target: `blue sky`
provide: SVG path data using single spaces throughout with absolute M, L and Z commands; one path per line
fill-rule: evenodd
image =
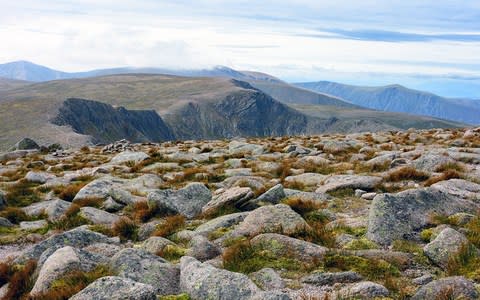
M 206 68 L 216 65 L 267 72 L 289 81 L 333 80 L 352 84 L 375 85 L 398 83 L 448 96 L 480 98 L 480 1 L 404 0 L 375 1 L 371 0 L 300 1 L 268 0 L 261 1 L 183 0 L 172 1 L 152 0 L 27 0 L 5 1 L 0 2 L 0 62 L 27 60 L 61 70 L 74 71 L 123 66 L 147 66 L 177 68 Z

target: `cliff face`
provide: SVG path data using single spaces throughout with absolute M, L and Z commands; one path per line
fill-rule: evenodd
M 53 124 L 60 125 L 70 125 L 74 131 L 78 133 L 92 136 L 94 142 L 99 143 L 106 143 L 125 138 L 133 142 L 140 142 L 151 141 L 156 142 L 174 139 L 172 131 L 155 111 L 151 110 L 128 110 L 122 107 L 116 108 L 110 105 L 96 101 L 72 98 L 65 101 L 59 109 L 59 113 L 52 121 Z
M 302 134 L 307 131 L 308 123 L 308 117 L 301 113 L 275 100 L 262 92 L 251 89 L 237 91 L 218 101 L 212 102 L 191 102 L 175 110 L 164 116 L 165 120 L 175 133 L 176 138 L 183 139 L 196 139 L 225 138 L 237 136 L 272 136 Z

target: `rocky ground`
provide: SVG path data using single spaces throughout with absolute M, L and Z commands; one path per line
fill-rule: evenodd
M 25 140 L 17 145 L 16 151 L 0 154 L 0 299 L 186 299 L 479 299 L 480 276 L 480 128 L 376 133 L 205 141 L 168 142 L 160 144 L 132 144 L 122 140 L 112 145 L 63 150 L 56 145 L 39 149 L 33 141 Z

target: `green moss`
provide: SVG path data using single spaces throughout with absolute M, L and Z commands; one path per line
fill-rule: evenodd
M 235 272 L 238 272 L 248 274 L 267 267 L 275 269 L 280 269 L 290 271 L 301 271 L 307 268 L 305 264 L 287 253 L 280 256 L 278 252 L 267 249 L 269 247 L 255 246 L 251 245 L 249 241 L 244 241 L 235 244 L 226 249 L 223 255 L 223 265 L 225 269 Z
M 181 257 L 186 255 L 187 249 L 174 245 L 167 245 L 158 253 L 156 254 L 167 260 L 173 262 L 177 262 Z
M 329 192 L 330 195 L 334 197 L 339 198 L 351 197 L 355 195 L 355 193 L 353 189 L 351 188 L 342 188 L 344 189 L 340 189 L 333 191 Z
M 374 249 L 378 249 L 379 247 L 377 244 L 372 241 L 371 241 L 366 238 L 362 237 L 362 238 L 354 240 L 351 241 L 346 244 L 343 248 L 350 250 L 357 250 Z
M 430 227 L 429 229 L 425 229 L 421 231 L 420 235 L 421 239 L 425 242 L 430 242 L 433 234 L 433 231 Z
M 330 253 L 325 256 L 324 263 L 324 269 L 328 271 L 338 272 L 339 271 L 354 271 L 360 274 L 369 280 L 379 280 L 389 276 L 398 277 L 400 274 L 399 270 L 393 265 L 381 259 L 367 259 L 356 256 L 343 255 Z
M 214 240 L 219 238 L 223 236 L 227 233 L 231 231 L 233 229 L 230 227 L 221 227 L 213 231 L 208 234 L 208 239 L 210 240 Z

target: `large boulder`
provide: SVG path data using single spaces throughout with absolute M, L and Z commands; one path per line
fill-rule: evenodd
M 395 194 L 381 194 L 376 196 L 373 200 L 370 209 L 367 237 L 381 245 L 390 245 L 394 240 L 409 238 L 411 234 L 423 228 L 430 223 L 431 214 L 450 215 L 461 212 L 474 213 L 480 206 L 472 201 L 453 197 L 435 188 L 426 188 L 424 189 L 414 189 L 405 191 Z
M 25 180 L 26 180 L 30 182 L 43 184 L 50 180 L 52 180 L 56 178 L 56 176 L 47 172 L 37 171 L 29 171 L 25 176 Z
M 188 294 L 192 300 L 215 299 L 249 299 L 260 290 L 246 275 L 216 268 L 209 264 L 200 262 L 193 257 L 183 256 L 180 261 L 180 290 Z
M 254 197 L 253 191 L 248 187 L 233 187 L 213 196 L 212 200 L 207 203 L 202 209 L 202 213 L 206 214 L 213 213 L 225 207 L 233 206 L 234 207 L 240 207 L 246 202 Z
M 276 204 L 280 203 L 280 201 L 286 197 L 282 184 L 277 184 L 262 194 L 257 198 L 249 201 L 243 206 L 247 209 L 253 209 L 259 207 L 260 205 L 271 204 Z
M 260 145 L 252 144 L 247 143 L 242 141 L 234 141 L 236 140 L 229 142 L 228 150 L 231 155 L 236 155 L 243 154 L 241 155 L 249 154 L 258 155 L 263 153 L 264 151 L 264 147 Z
M 160 209 L 169 211 L 177 214 L 181 214 L 190 219 L 198 215 L 202 212 L 202 207 L 206 205 L 212 198 L 212 195 L 209 189 L 202 183 L 190 183 L 184 188 L 177 190 L 167 189 L 169 190 L 160 190 L 154 191 L 148 194 L 148 202 L 150 206 L 155 206 Z
M 23 138 L 23 139 L 16 143 L 14 147 L 15 150 L 27 150 L 40 149 L 40 146 L 33 140 L 29 138 Z
M 234 230 L 231 234 L 231 236 L 248 236 L 252 237 L 262 233 L 279 233 L 289 235 L 304 231 L 308 226 L 304 219 L 287 205 L 283 204 L 279 204 L 275 205 L 270 205 L 261 207 L 249 213 L 249 214 Z
M 72 300 L 89 300 L 93 299 L 98 300 L 157 300 L 155 289 L 150 285 L 137 282 L 126 278 L 114 276 L 106 276 L 98 279 L 69 299 Z
M 58 249 L 67 246 L 71 246 L 75 248 L 82 248 L 95 243 L 113 243 L 111 239 L 104 235 L 99 233 L 88 230 L 84 228 L 77 228 L 50 237 L 31 247 L 26 249 L 15 261 L 15 263 L 23 263 L 31 259 L 39 259 L 44 252 L 49 252 L 45 259 Z
M 324 247 L 308 242 L 279 234 L 271 233 L 267 233 L 265 234 L 261 234 L 255 237 L 251 240 L 251 244 L 266 250 L 272 251 L 274 255 L 281 256 L 293 256 L 300 261 L 307 262 L 321 261 L 324 257 L 328 249 Z
M 114 214 L 92 207 L 82 207 L 80 210 L 79 215 L 94 224 L 106 225 L 111 226 L 120 219 L 120 217 Z
M 117 165 L 131 162 L 136 163 L 138 163 L 149 158 L 147 154 L 143 152 L 138 152 L 127 151 L 120 153 L 113 157 L 110 162 L 112 164 L 117 164 Z
M 244 220 L 249 213 L 250 212 L 242 212 L 238 213 L 235 213 L 221 216 L 211 220 L 199 226 L 195 229 L 195 233 L 200 235 L 207 236 L 211 233 L 221 228 L 227 228 L 236 225 Z
M 88 272 L 95 268 L 101 261 L 105 262 L 106 259 L 90 253 L 74 248 L 70 246 L 66 246 L 57 250 L 50 256 L 48 258 L 40 269 L 38 277 L 30 293 L 33 296 L 46 292 L 50 288 L 52 283 L 66 274 L 72 271 L 79 271 Z
M 110 265 L 114 271 L 116 271 L 118 276 L 123 277 L 153 286 L 155 289 L 157 294 L 164 295 L 178 294 L 179 274 L 179 268 L 169 263 L 165 260 L 157 256 L 143 250 L 131 248 L 126 248 L 114 255 L 111 259 Z
M 324 181 L 323 185 L 319 187 L 315 192 L 320 193 L 332 192 L 341 189 L 360 189 L 368 191 L 374 189 L 376 185 L 382 181 L 381 177 L 374 176 L 354 175 L 334 175 L 329 177 Z
M 457 254 L 461 248 L 467 246 L 467 247 L 471 246 L 469 242 L 465 236 L 457 231 L 451 228 L 446 228 L 437 235 L 435 239 L 425 246 L 423 250 L 426 256 L 436 264 L 444 269 L 447 267 L 450 257 Z
M 385 297 L 389 296 L 389 291 L 383 286 L 377 283 L 372 282 L 368 281 L 363 281 L 365 282 L 360 282 L 349 285 L 341 289 L 338 294 L 339 294 L 340 299 L 371 299 Z
M 92 181 L 86 185 L 75 195 L 74 202 L 87 198 L 101 198 L 106 199 L 109 195 L 110 190 L 117 185 L 120 185 L 124 183 L 124 180 L 123 180 L 109 176 L 105 176 L 101 178 Z
M 461 276 L 455 276 L 453 277 L 448 277 L 433 281 L 421 287 L 411 299 L 414 300 L 425 300 L 448 299 L 461 299 L 470 300 L 479 299 L 480 295 L 476 289 L 474 283 Z

